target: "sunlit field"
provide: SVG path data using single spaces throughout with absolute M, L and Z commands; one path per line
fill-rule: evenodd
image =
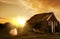
M 14 36 L 6 36 L 8 35 L 2 36 L 0 38 L 3 39 L 60 39 L 60 35 L 52 34 L 41 34 L 33 33 L 29 33 L 27 34 L 20 35 Z

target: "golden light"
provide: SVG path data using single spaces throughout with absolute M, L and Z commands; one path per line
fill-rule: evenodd
M 24 27 L 24 26 L 26 22 L 26 18 L 22 17 L 16 17 L 18 18 L 14 18 L 12 22 L 12 23 L 18 27 Z
M 17 29 L 12 29 L 10 32 L 11 35 L 15 36 L 19 33 L 17 33 Z
M 23 18 L 17 18 L 16 21 L 17 23 L 23 25 L 24 27 L 26 20 Z

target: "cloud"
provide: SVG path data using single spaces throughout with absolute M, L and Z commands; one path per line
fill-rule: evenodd
M 18 4 L 18 0 L 0 0 L 0 2 L 6 3 L 9 4 Z
M 25 3 L 29 6 L 33 8 L 38 11 L 42 12 L 47 11 L 47 10 L 52 8 L 56 9 L 58 7 L 59 9 L 60 5 L 60 0 L 25 0 Z
M 30 18 L 33 15 L 38 13 L 43 13 L 43 12 L 50 12 L 50 11 L 53 11 L 54 13 L 57 17 L 60 18 L 60 16 L 57 15 L 60 13 L 60 0 L 0 0 L 0 2 L 2 2 L 2 3 L 0 3 L 0 9 L 1 9 L 0 12 L 3 12 L 4 13 L 3 11 L 4 11 L 8 13 L 10 12 L 10 13 L 13 13 L 12 15 L 14 16 L 15 14 L 13 14 L 18 12 L 18 14 L 21 14 L 21 15 L 24 14 L 24 16 L 26 15 L 27 16 Z M 6 3 L 6 4 L 2 4 L 2 3 Z M 9 5 L 9 4 L 13 4 L 13 5 Z M 18 5 L 18 6 L 15 6 L 15 5 Z M 6 6 L 4 7 L 4 6 Z M 13 12 L 15 12 L 13 13 Z M 1 13 L 3 15 L 3 14 Z M 28 13 L 26 14 L 26 13 Z M 7 4 L 8 4 L 8 5 Z M 14 6 L 13 5 L 14 5 Z M 8 12 L 7 11 L 8 11 Z M 16 15 L 17 15 L 17 14 Z
M 16 4 L 21 6 L 20 3 L 25 6 L 25 7 L 30 8 L 35 11 L 38 12 L 44 12 L 49 11 L 49 8 L 51 11 L 51 8 L 55 8 L 54 9 L 58 8 L 59 10 L 60 6 L 60 0 L 0 0 L 0 2 L 1 2 L 9 4 Z
M 54 13 L 59 20 L 60 20 L 59 17 L 60 19 L 60 0 L 23 0 L 28 7 L 32 7 L 30 8 L 34 10 L 36 14 L 39 13 L 48 12 L 52 12 L 50 11 L 54 12 Z

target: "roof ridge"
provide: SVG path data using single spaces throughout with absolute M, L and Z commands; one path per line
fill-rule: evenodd
M 35 16 L 38 15 L 49 14 L 55 14 L 53 12 L 49 12 L 47 13 L 43 13 L 35 14 Z

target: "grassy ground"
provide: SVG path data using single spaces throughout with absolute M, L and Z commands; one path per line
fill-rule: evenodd
M 60 39 L 60 35 L 58 34 L 47 34 L 35 33 L 26 33 L 28 34 L 24 34 L 15 36 L 6 36 L 2 35 L 2 38 L 0 35 L 0 39 Z

